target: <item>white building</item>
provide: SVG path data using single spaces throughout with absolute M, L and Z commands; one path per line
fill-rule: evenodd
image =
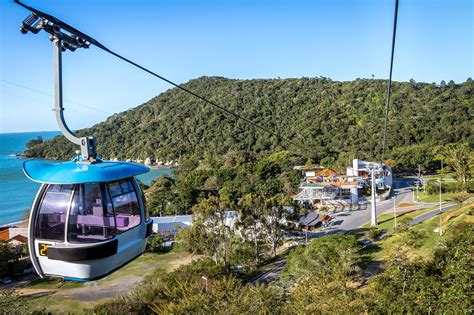
M 153 223 L 152 229 L 154 233 L 162 235 L 176 235 L 179 231 L 188 227 L 192 224 L 192 215 L 178 215 L 174 216 L 170 216 L 152 217 Z
M 382 163 L 372 162 L 363 161 L 358 159 L 354 159 L 352 167 L 347 167 L 347 175 L 348 179 L 353 181 L 357 181 L 361 184 L 363 184 L 370 180 L 370 171 L 373 169 L 375 173 L 376 182 L 378 189 L 385 189 L 392 186 L 393 180 L 393 176 L 392 169 L 388 166 Z
M 301 185 L 298 193 L 294 198 L 297 202 L 314 206 L 349 205 L 356 205 L 358 202 L 358 190 L 356 182 L 322 182 L 318 183 L 306 183 Z

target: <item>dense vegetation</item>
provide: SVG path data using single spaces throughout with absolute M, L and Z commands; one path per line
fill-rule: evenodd
M 353 157 L 372 158 L 379 155 L 381 147 L 386 81 L 362 79 L 348 82 L 339 82 L 324 78 L 234 80 L 217 77 L 203 77 L 187 82 L 186 87 L 265 127 L 283 135 L 299 145 L 291 145 L 233 118 L 177 89 L 171 89 L 135 108 L 113 116 L 89 129 L 79 131 L 78 135 L 93 135 L 98 139 L 98 154 L 104 158 L 135 159 L 155 158 L 164 161 L 194 155 L 201 159 L 208 152 L 220 155 L 233 151 L 244 151 L 256 156 L 286 149 L 298 155 L 303 163 L 309 159 L 326 164 L 348 164 Z M 388 127 L 388 157 L 402 161 L 401 166 L 416 167 L 419 163 L 426 169 L 434 168 L 432 146 L 466 141 L 471 148 L 474 143 L 472 118 L 473 112 L 474 81 L 469 80 L 461 84 L 450 83 L 433 84 L 410 82 L 395 82 L 393 86 L 393 100 Z M 25 155 L 59 159 L 70 159 L 76 148 L 62 136 L 43 143 L 31 143 Z
M 292 169 L 294 162 L 298 158 L 286 151 L 281 151 L 259 160 L 252 159 L 247 152 L 231 152 L 225 157 L 208 155 L 201 161 L 194 159 L 183 159 L 180 165 L 175 171 L 175 178 L 162 176 L 153 181 L 146 193 L 148 209 L 152 215 L 162 215 L 183 214 L 192 212 L 195 205 L 211 196 L 219 196 L 232 204 L 232 209 L 236 207 L 238 202 L 244 195 L 252 193 L 272 197 L 280 194 L 289 196 L 297 189 L 300 178 L 300 172 Z
M 448 232 L 432 250 L 431 255 L 427 258 L 416 253 L 419 241 L 411 242 L 418 238 L 415 232 L 409 230 L 392 237 L 397 241 L 383 263 L 383 270 L 375 276 L 367 276 L 363 271 L 371 261 L 364 261 L 363 256 L 369 251 L 363 248 L 354 235 L 329 235 L 314 240 L 306 246 L 297 248 L 290 253 L 284 275 L 280 281 L 267 286 L 248 283 L 246 279 L 228 272 L 223 265 L 217 265 L 209 259 L 199 260 L 170 273 L 159 270 L 133 291 L 121 298 L 94 308 L 91 313 L 119 313 L 138 314 L 149 313 L 170 314 L 208 313 L 227 314 L 267 313 L 276 314 L 344 314 L 373 313 L 464 313 L 472 311 L 472 274 L 474 229 L 470 205 L 462 214 L 463 218 L 472 223 L 457 223 L 450 226 Z

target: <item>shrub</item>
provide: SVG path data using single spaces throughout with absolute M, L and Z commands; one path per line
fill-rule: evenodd
M 409 229 L 408 231 L 404 232 L 401 236 L 401 242 L 406 245 L 410 246 L 414 248 L 418 248 L 423 245 L 426 234 L 420 231 L 412 230 L 414 229 Z
M 369 239 L 373 240 L 371 241 L 376 241 L 382 234 L 385 231 L 375 228 L 371 228 L 370 230 L 369 228 L 368 235 Z
M 153 235 L 151 235 L 148 239 L 145 251 L 148 252 L 156 253 L 159 252 L 163 252 L 164 250 L 163 244 L 164 244 L 163 238 L 159 235 L 155 234 Z

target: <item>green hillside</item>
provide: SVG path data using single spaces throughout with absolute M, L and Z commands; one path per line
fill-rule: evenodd
M 219 77 L 202 77 L 185 83 L 186 87 L 267 128 L 281 134 L 304 147 L 289 145 L 232 117 L 227 117 L 220 111 L 175 88 L 171 89 L 132 109 L 110 117 L 105 121 L 87 129 L 79 131 L 78 135 L 91 135 L 97 138 L 99 155 L 104 158 L 135 159 L 155 158 L 159 160 L 178 159 L 185 155 L 194 154 L 198 157 L 204 156 L 206 151 L 218 154 L 224 154 L 230 151 L 244 150 L 254 155 L 259 155 L 286 149 L 300 156 L 302 161 L 310 158 L 317 162 L 323 158 L 335 160 L 341 159 L 348 160 L 353 157 L 370 158 L 381 152 L 381 145 L 386 89 L 386 81 L 362 79 L 345 82 L 339 82 L 323 78 L 233 80 Z M 390 112 L 388 147 L 392 152 L 388 157 L 399 154 L 406 146 L 415 146 L 419 151 L 437 144 L 466 141 L 474 143 L 472 128 L 474 83 L 470 79 L 462 84 L 449 83 L 433 84 L 410 82 L 394 82 L 393 87 L 393 106 Z M 40 145 L 31 143 L 26 155 L 58 159 L 70 159 L 76 148 L 63 137 L 57 137 Z

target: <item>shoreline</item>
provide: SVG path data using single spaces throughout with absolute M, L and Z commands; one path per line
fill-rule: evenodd
M 28 222 L 28 220 L 22 220 L 20 221 L 15 221 L 10 223 L 0 224 L 0 229 L 9 228 L 18 227 L 22 227 L 20 226 Z

